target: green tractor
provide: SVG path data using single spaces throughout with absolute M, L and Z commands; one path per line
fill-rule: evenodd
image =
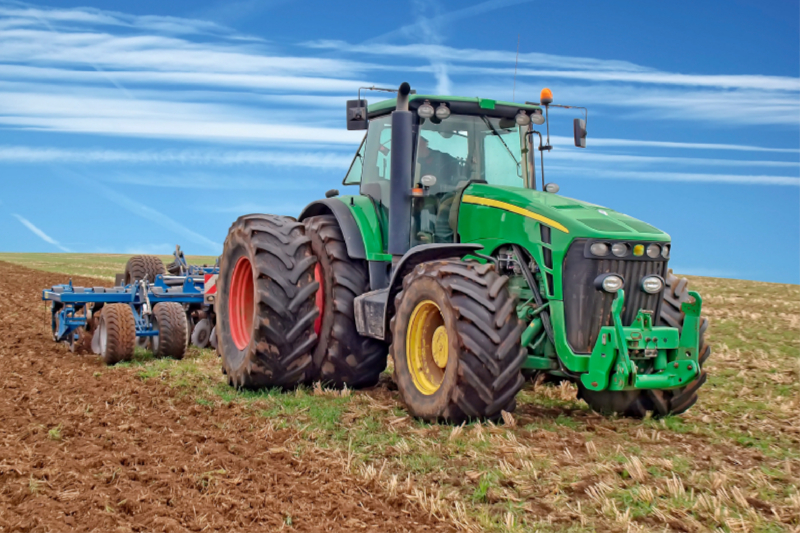
M 246 388 L 274 387 L 287 388 L 318 381 L 334 386 L 367 387 L 377 384 L 391 354 L 397 387 L 410 413 L 424 420 L 457 421 L 496 417 L 515 408 L 515 396 L 532 373 L 576 383 L 580 396 L 597 412 L 632 416 L 680 414 L 693 405 L 707 374 L 701 369 L 711 350 L 703 341 L 707 322 L 701 315 L 701 297 L 667 269 L 671 237 L 652 226 L 615 211 L 557 195 L 558 187 L 544 182 L 543 153 L 550 149 L 548 117 L 553 95 L 545 88 L 539 104 L 503 102 L 479 98 L 417 95 L 404 82 L 394 98 L 370 106 L 360 97 L 347 103 L 347 129 L 367 131 L 343 183 L 360 187 L 359 195 L 341 196 L 335 189 L 308 205 L 297 218 L 262 214 L 243 215 L 232 226 L 225 242 L 218 285 L 217 319 L 218 347 L 230 384 Z M 575 146 L 586 147 L 586 121 L 574 120 Z M 541 190 L 537 188 L 535 149 L 540 151 Z M 547 142 L 533 127 L 547 123 Z

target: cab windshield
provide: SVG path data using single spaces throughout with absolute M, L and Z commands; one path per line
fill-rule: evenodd
M 420 132 L 418 138 L 415 178 L 414 182 L 427 185 L 431 181 L 430 192 L 434 194 L 438 191 L 450 191 L 471 180 L 484 181 L 490 184 L 523 187 L 522 159 L 519 127 L 513 119 L 502 119 L 480 115 L 452 115 L 445 120 L 431 119 L 420 119 Z M 422 180 L 423 176 L 433 176 L 428 178 Z
M 459 191 L 472 182 L 484 182 L 494 185 L 524 187 L 521 151 L 521 139 L 519 127 L 513 119 L 503 119 L 479 115 L 452 115 L 444 120 L 432 119 L 420 119 L 414 182 L 415 187 L 424 187 L 424 196 L 415 199 L 413 204 L 411 241 L 412 245 L 440 242 L 453 242 L 458 222 L 455 204 L 460 196 Z

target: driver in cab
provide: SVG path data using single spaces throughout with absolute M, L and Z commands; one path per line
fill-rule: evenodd
M 420 198 L 415 207 L 414 212 L 417 227 L 416 238 L 417 244 L 425 244 L 433 242 L 452 242 L 453 233 L 446 223 L 448 216 L 451 199 L 446 199 L 455 189 L 460 179 L 461 166 L 458 159 L 444 152 L 430 148 L 428 139 L 420 135 L 417 158 L 416 188 L 422 186 L 421 180 L 423 176 L 433 176 L 435 179 L 424 198 Z

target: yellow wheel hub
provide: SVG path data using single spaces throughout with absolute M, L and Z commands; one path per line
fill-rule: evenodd
M 448 357 L 448 338 L 446 329 L 444 325 L 437 327 L 434 332 L 432 342 L 432 353 L 434 361 L 438 367 L 442 369 L 446 368 Z
M 417 304 L 411 315 L 406 334 L 406 349 L 407 363 L 414 385 L 423 395 L 432 395 L 439 389 L 443 381 L 448 360 L 449 348 L 448 335 L 440 309 L 432 300 L 425 300 Z

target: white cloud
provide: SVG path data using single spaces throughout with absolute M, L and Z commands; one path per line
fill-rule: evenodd
M 554 150 L 545 157 L 545 166 L 548 160 L 567 161 L 578 164 L 583 163 L 593 164 L 600 163 L 604 165 L 611 164 L 646 165 L 657 165 L 662 168 L 666 165 L 705 166 L 722 167 L 726 166 L 745 167 L 800 168 L 800 162 L 794 161 L 751 160 L 662 156 L 647 156 L 620 154 L 612 154 L 604 153 L 593 150 L 565 149 L 567 150 Z
M 288 167 L 330 168 L 347 169 L 352 161 L 352 155 L 332 152 L 263 151 L 251 150 L 225 151 L 211 149 L 205 150 L 188 149 L 184 150 L 138 151 L 71 149 L 19 146 L 0 146 L 0 161 L 23 163 L 84 163 L 93 164 L 116 163 L 147 164 L 221 165 L 262 165 Z
M 595 177 L 610 179 L 702 183 L 719 183 L 743 185 L 770 185 L 800 187 L 800 178 L 788 176 L 715 174 L 672 172 L 626 171 L 617 169 L 611 170 L 605 170 L 589 168 L 578 169 L 555 165 L 549 165 L 545 161 L 545 175 L 550 178 L 554 174 L 564 178 L 577 177 L 575 178 Z
M 6 92 L 0 100 L 0 124 L 26 129 L 149 137 L 170 137 L 186 139 L 321 143 L 326 144 L 358 144 L 363 137 L 363 132 L 346 130 L 342 127 L 334 128 L 320 127 L 289 122 L 290 113 L 313 123 L 315 116 L 304 116 L 296 111 L 274 111 L 222 103 L 171 102 L 166 100 L 139 99 L 135 101 L 103 95 L 97 96 L 41 93 Z M 282 117 L 288 122 L 274 123 Z
M 600 82 L 615 82 L 724 88 L 779 90 L 784 91 L 800 91 L 800 80 L 791 77 L 756 75 L 696 75 L 660 71 L 624 61 L 593 59 L 542 53 L 520 53 L 518 76 L 534 76 L 538 78 L 553 78 L 576 79 Z M 310 48 L 332 49 L 354 53 L 445 61 L 454 62 L 453 71 L 466 74 L 497 75 L 510 75 L 515 59 L 515 51 L 506 51 L 453 48 L 436 43 L 419 43 L 404 45 L 380 44 L 375 43 L 353 44 L 341 41 L 322 40 L 305 43 Z M 476 64 L 499 63 L 507 65 L 500 69 L 492 67 L 481 67 Z M 535 70 L 524 67 L 534 67 L 542 68 Z
M 17 214 L 11 214 L 16 218 L 27 228 L 36 235 L 40 238 L 46 242 L 55 246 L 59 249 L 64 252 L 70 252 L 70 250 L 62 245 L 57 241 L 48 235 L 43 231 L 36 226 L 31 222 L 25 218 Z
M 703 143 L 643 140 L 631 139 L 599 138 L 588 136 L 587 143 L 592 146 L 613 147 L 635 147 L 703 150 L 747 151 L 764 152 L 791 153 L 795 154 L 800 153 L 800 149 L 796 148 L 783 148 L 765 147 L 753 145 L 726 144 L 720 143 Z M 551 136 L 551 141 L 566 145 L 573 145 L 573 137 L 555 136 Z
M 337 78 L 343 73 L 363 72 L 368 66 L 347 60 L 274 54 L 253 45 L 225 45 L 217 43 L 197 43 L 181 38 L 162 35 L 114 35 L 102 33 L 17 29 L 0 32 L 0 61 L 5 61 L 35 65 L 96 65 L 108 69 L 129 69 L 177 72 L 204 72 L 250 74 L 304 74 L 325 75 Z
M 626 85 L 605 83 L 580 85 L 571 83 L 555 84 L 549 78 L 542 78 L 536 86 L 529 80 L 523 81 L 517 80 L 517 95 L 519 100 L 538 101 L 540 88 L 546 85 L 553 90 L 556 103 L 589 107 L 590 129 L 593 109 L 601 109 L 605 116 L 612 116 L 643 121 L 664 120 L 703 123 L 714 126 L 734 124 L 739 125 L 782 125 L 796 127 L 800 121 L 800 94 L 786 91 L 772 91 L 748 89 L 697 89 L 689 88 L 681 90 L 671 87 Z M 510 69 L 507 86 L 497 82 L 459 83 L 459 91 L 463 94 L 487 95 L 510 94 Z M 552 109 L 551 118 L 568 111 Z
M 134 173 L 124 172 L 114 172 L 103 175 L 102 181 L 113 183 L 146 186 L 144 187 L 234 191 L 255 190 L 297 194 L 319 188 L 319 180 L 317 176 L 303 178 L 271 175 L 267 178 L 263 175 L 234 175 L 226 174 L 223 178 L 217 173 L 187 172 L 138 172 Z M 345 172 L 341 170 L 342 178 Z
M 128 85 L 177 84 L 189 86 L 214 87 L 224 87 L 244 89 L 265 89 L 281 91 L 300 91 L 304 93 L 342 93 L 351 99 L 354 88 L 374 83 L 355 79 L 341 79 L 312 76 L 278 75 L 259 73 L 196 72 L 176 71 L 113 70 L 113 78 Z M 20 65 L 0 64 L 0 75 L 6 79 L 53 81 L 61 83 L 82 83 L 94 85 L 107 85 L 108 77 L 106 72 Z M 325 97 L 303 95 L 308 103 L 318 102 Z M 344 98 L 336 97 L 336 102 L 343 106 Z
M 414 23 L 403 26 L 397 29 L 367 40 L 365 44 L 373 44 L 390 40 L 394 38 L 402 37 L 407 38 L 413 37 L 421 31 L 424 32 L 432 25 L 440 28 L 466 18 L 477 16 L 491 11 L 524 3 L 532 2 L 534 0 L 487 0 L 487 1 L 454 11 L 443 13 L 440 12 L 434 15 L 425 17 L 417 17 Z
M 2 1 L 0 5 L 0 17 L 8 17 L 0 20 L 0 28 L 31 27 L 69 28 L 74 25 L 115 26 L 150 31 L 179 34 L 208 33 L 220 35 L 232 34 L 230 29 L 210 21 L 178 17 L 147 15 L 142 16 L 85 7 L 68 9 L 50 8 L 14 1 Z M 256 39 L 252 37 L 237 36 L 237 38 Z

